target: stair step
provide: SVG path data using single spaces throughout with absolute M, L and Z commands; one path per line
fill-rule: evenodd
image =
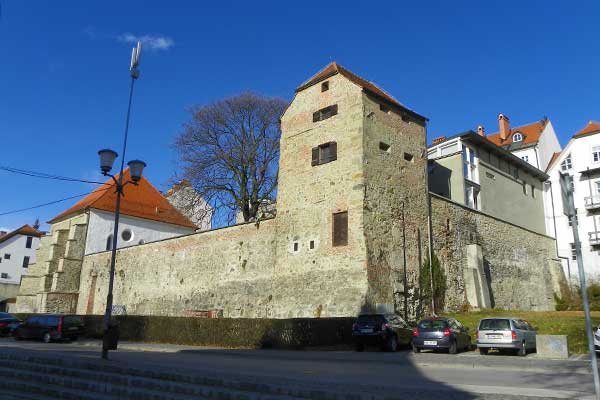
M 5 354 L 0 354 L 0 360 L 4 360 L 0 368 L 9 368 L 13 370 L 28 371 L 36 371 L 43 374 L 52 374 L 87 379 L 107 381 L 115 385 L 146 385 L 159 389 L 166 386 L 179 393 L 196 393 L 200 390 L 206 389 L 204 393 L 217 393 L 224 390 L 227 394 L 237 391 L 243 397 L 249 393 L 253 394 L 252 398 L 267 400 L 284 397 L 289 399 L 300 398 L 310 398 L 315 395 L 315 391 L 302 387 L 291 387 L 287 385 L 261 383 L 250 380 L 243 381 L 235 378 L 215 377 L 206 376 L 198 372 L 148 369 L 141 369 L 97 362 L 78 360 L 72 360 L 23 355 Z M 318 390 L 323 394 L 327 391 Z
M 16 379 L 11 379 L 3 376 L 0 380 L 0 389 L 21 393 L 25 396 L 31 396 L 31 394 L 42 395 L 52 399 L 77 400 L 114 400 L 114 398 L 94 393 L 66 388 L 60 386 L 34 382 L 26 382 Z
M 6 389 L 2 389 L 0 392 L 0 398 L 3 400 L 54 400 L 54 398 L 30 393 L 25 393 L 21 391 L 14 391 Z
M 50 385 L 58 385 L 72 389 L 136 399 L 154 398 L 167 400 L 186 399 L 190 397 L 197 399 L 201 398 L 208 399 L 242 399 L 255 400 L 294 399 L 294 397 L 244 391 L 218 386 L 211 386 L 173 382 L 159 379 L 152 379 L 103 373 L 85 370 L 29 363 L 20 363 L 13 361 L 8 361 L 0 367 L 0 376 L 9 377 L 15 380 L 24 380 L 30 382 L 40 382 Z

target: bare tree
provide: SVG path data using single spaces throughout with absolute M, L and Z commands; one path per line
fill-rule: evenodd
M 279 155 L 279 142 L 281 134 L 279 120 L 288 103 L 282 98 L 264 97 L 250 93 L 244 93 L 239 95 L 221 100 L 205 106 L 194 107 L 190 110 L 191 118 L 184 126 L 184 131 L 176 138 L 175 147 L 182 165 L 183 177 L 189 181 L 197 192 L 207 201 L 217 214 L 225 217 L 227 223 L 232 223 L 237 213 L 242 213 L 244 222 L 256 219 L 263 204 L 273 202 L 276 193 Z

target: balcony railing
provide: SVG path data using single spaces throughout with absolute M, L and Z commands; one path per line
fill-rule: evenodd
M 585 208 L 588 210 L 596 209 L 600 208 L 600 195 L 594 195 L 596 196 L 591 196 L 585 197 L 584 202 L 585 200 Z
M 589 232 L 588 234 L 589 238 L 589 242 L 591 246 L 599 246 L 600 244 L 600 232 L 596 231 L 597 232 Z

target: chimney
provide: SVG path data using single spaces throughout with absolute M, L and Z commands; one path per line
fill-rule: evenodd
M 445 136 L 439 136 L 441 137 L 437 137 L 433 139 L 432 140 L 432 144 L 435 145 L 442 142 L 446 140 L 448 138 Z
M 498 117 L 500 133 L 500 137 L 502 141 L 506 140 L 509 136 L 510 131 L 509 118 L 503 114 L 499 114 Z
M 481 126 L 478 126 L 477 130 L 477 134 L 481 136 L 485 136 L 485 131 L 484 127 L 480 125 Z

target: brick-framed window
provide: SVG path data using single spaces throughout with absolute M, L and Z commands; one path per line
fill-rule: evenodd
M 316 122 L 324 120 L 329 118 L 335 115 L 337 115 L 338 111 L 338 106 L 339 105 L 335 104 L 321 109 L 313 113 L 313 122 Z
M 337 160 L 337 142 L 327 142 L 316 147 L 312 148 L 312 153 L 311 166 L 319 165 L 331 162 Z
M 30 256 L 24 256 L 22 267 L 23 268 L 28 268 L 30 260 Z
M 26 242 L 26 248 L 32 248 L 32 245 L 33 237 L 27 237 Z
M 341 246 L 346 246 L 348 243 L 348 211 L 343 211 L 345 212 L 333 213 L 332 234 L 332 244 L 334 247 Z

